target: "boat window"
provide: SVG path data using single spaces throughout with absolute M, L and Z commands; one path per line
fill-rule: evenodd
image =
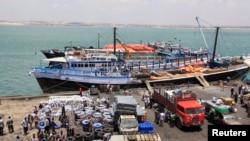
M 71 63 L 71 67 L 77 67 L 77 64 L 73 63 L 72 65 Z
M 86 63 L 84 67 L 88 67 L 88 63 L 87 65 Z

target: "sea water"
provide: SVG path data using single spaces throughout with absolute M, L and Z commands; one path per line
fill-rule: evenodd
M 65 46 L 71 45 L 88 47 L 92 46 L 101 48 L 107 44 L 113 44 L 114 32 L 113 27 L 76 26 L 35 25 L 15 26 L 11 26 L 1 25 L 0 28 L 0 81 L 0 96 L 23 95 L 38 95 L 42 93 L 41 89 L 34 77 L 29 75 L 30 68 L 41 64 L 41 59 L 45 58 L 39 50 L 54 49 L 58 49 L 63 50 Z M 125 43 L 149 43 L 159 41 L 171 41 L 172 43 L 181 44 L 182 47 L 188 47 L 196 50 L 201 47 L 205 47 L 204 41 L 198 28 L 167 28 L 145 27 L 117 27 L 116 33 L 116 37 Z M 221 29 L 218 38 L 216 54 L 219 54 L 223 56 L 233 55 L 237 56 L 242 55 L 247 55 L 250 51 L 249 45 L 250 43 L 250 29 Z M 203 30 L 209 49 L 213 48 L 215 36 L 215 29 L 205 29 Z

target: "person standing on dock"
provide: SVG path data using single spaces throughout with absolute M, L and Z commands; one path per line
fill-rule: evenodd
M 65 106 L 65 104 L 63 104 L 62 107 L 62 116 L 66 115 Z
M 83 90 L 81 86 L 79 89 L 79 95 L 82 96 L 82 92 Z
M 28 122 L 27 117 L 25 117 L 22 123 L 24 134 L 25 135 L 27 135 L 28 129 Z
M 242 84 L 241 86 L 239 86 L 238 90 L 238 94 L 241 94 L 243 86 Z
M 32 115 L 30 113 L 28 116 L 29 129 L 31 130 L 33 128 L 32 125 L 34 120 Z
M 159 126 L 162 127 L 163 127 L 163 121 L 165 120 L 165 116 L 164 112 L 162 112 L 160 113 L 159 122 Z
M 157 107 L 155 110 L 155 123 L 158 124 L 159 124 L 159 112 Z
M 234 87 L 232 87 L 231 90 L 231 96 L 233 99 L 234 91 Z
M 13 133 L 14 132 L 13 123 L 13 118 L 12 120 L 11 116 L 9 116 L 6 124 L 7 124 L 9 133 Z
M 237 105 L 239 95 L 236 93 L 234 95 L 234 100 Z
M 1 116 L 0 119 L 0 135 L 3 136 L 4 134 L 3 135 L 4 127 L 4 122 Z

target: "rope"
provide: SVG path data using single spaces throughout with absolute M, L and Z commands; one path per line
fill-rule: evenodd
M 48 88 L 44 89 L 45 90 L 47 91 L 48 90 L 56 87 L 68 82 L 69 81 L 66 81 L 61 83 Z
M 75 82 L 77 84 L 81 87 L 84 88 L 89 89 L 89 88 L 85 86 L 80 84 L 81 83 Z

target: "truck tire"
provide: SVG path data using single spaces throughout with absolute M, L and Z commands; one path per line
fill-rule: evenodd
M 113 128 L 112 130 L 112 128 L 105 127 L 107 128 L 103 128 L 103 132 L 108 133 L 112 133 Z
M 182 128 L 182 124 L 180 119 L 178 117 L 176 124 L 177 128 L 181 129 Z
M 105 133 L 106 132 L 101 132 L 103 131 L 97 133 L 97 139 L 103 139 L 103 137 Z
M 84 141 L 92 141 L 94 139 L 93 134 L 88 133 L 83 136 L 84 137 Z

